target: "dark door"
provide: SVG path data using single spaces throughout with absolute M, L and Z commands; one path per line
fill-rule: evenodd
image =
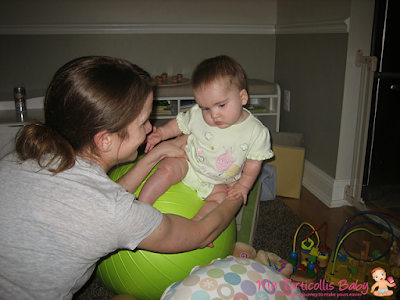
M 364 174 L 364 186 L 371 191 L 377 189 L 381 191 L 386 188 L 400 190 L 400 85 L 400 0 L 376 0 L 375 11 L 375 15 L 372 40 L 371 55 L 376 56 L 378 60 L 377 72 L 375 74 L 369 130 L 369 134 L 367 151 Z

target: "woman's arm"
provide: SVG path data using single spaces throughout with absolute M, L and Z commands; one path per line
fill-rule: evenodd
M 195 221 L 175 215 L 168 214 L 164 214 L 162 222 L 154 232 L 140 243 L 138 247 L 144 249 L 157 252 L 172 253 L 187 251 L 199 248 L 204 248 L 217 238 L 222 231 L 229 225 L 243 203 L 242 198 L 235 200 L 227 198 L 219 205 L 201 220 Z
M 121 185 L 128 191 L 132 193 L 136 191 L 150 172 L 155 166 L 158 162 L 167 157 L 176 157 L 187 158 L 186 154 L 183 149 L 186 145 L 188 135 L 183 135 L 179 137 L 162 143 L 158 145 L 151 151 L 140 159 L 128 172 L 116 181 Z

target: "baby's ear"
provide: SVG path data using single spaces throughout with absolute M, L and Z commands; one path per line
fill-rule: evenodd
M 248 101 L 248 94 L 246 89 L 242 89 L 240 92 L 240 97 L 242 104 L 242 105 L 246 105 Z

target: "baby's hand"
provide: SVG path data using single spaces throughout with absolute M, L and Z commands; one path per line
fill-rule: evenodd
M 239 184 L 241 183 L 237 182 L 232 186 L 227 188 L 227 194 L 226 198 L 232 197 L 234 201 L 240 198 L 241 197 L 243 197 L 243 203 L 246 204 L 247 202 L 247 196 L 249 191 L 250 190 L 245 187 Z
M 145 153 L 147 153 L 153 149 L 156 145 L 162 141 L 162 134 L 154 125 L 153 130 L 147 137 L 146 140 L 146 144 Z

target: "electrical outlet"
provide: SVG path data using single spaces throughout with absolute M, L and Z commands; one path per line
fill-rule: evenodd
M 286 90 L 284 90 L 284 110 L 289 112 L 290 110 L 290 91 Z

